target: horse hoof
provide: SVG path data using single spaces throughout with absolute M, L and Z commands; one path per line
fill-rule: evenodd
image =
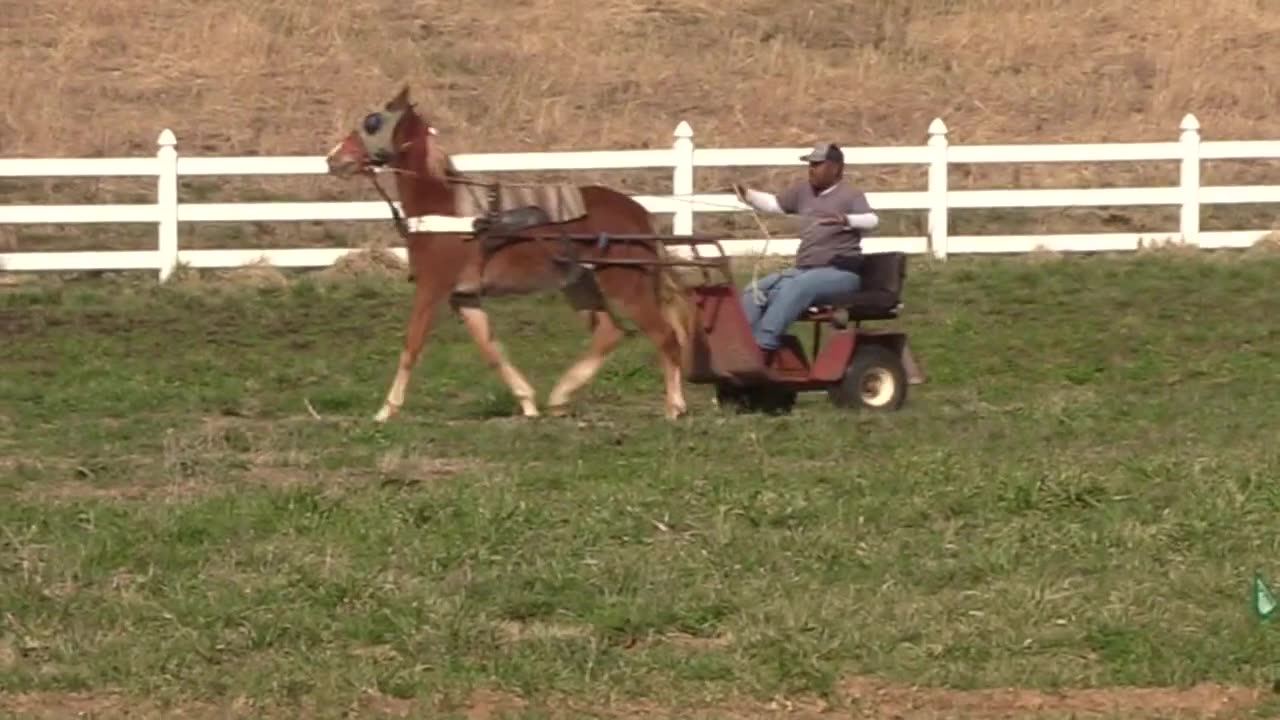
M 388 405 L 384 405 L 374 417 L 374 421 L 378 423 L 384 423 L 390 419 L 395 414 L 396 410 Z
M 548 415 L 552 417 L 559 418 L 567 417 L 571 414 L 570 407 L 566 404 L 561 405 L 548 406 Z

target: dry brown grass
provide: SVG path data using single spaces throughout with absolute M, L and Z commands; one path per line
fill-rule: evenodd
M 366 277 L 407 277 L 408 268 L 406 263 L 384 246 L 370 246 L 349 253 L 341 257 L 331 266 L 322 271 L 322 276 L 333 278 Z
M 51 0 L 10 5 L 1 44 L 0 144 L 6 156 L 84 156 L 150 154 L 161 128 L 173 128 L 184 152 L 194 154 L 321 154 L 363 110 L 408 81 L 453 152 L 665 147 L 678 120 L 689 120 L 702 144 L 717 146 L 803 145 L 823 136 L 854 145 L 919 144 L 932 117 L 944 117 L 954 142 L 1170 140 L 1184 112 L 1196 112 L 1209 139 L 1275 137 L 1271 115 L 1280 97 L 1280 78 L 1267 69 L 1268 38 L 1280 35 L 1280 17 L 1262 0 L 1135 4 L 1118 0 L 875 0 L 817 5 L 746 0 L 503 0 L 499 2 L 356 0 L 165 2 Z M 956 186 L 1174 183 L 1177 169 L 1171 164 L 955 168 Z M 956 213 L 957 231 L 1118 230 L 1176 226 L 1175 211 L 1109 212 L 1104 208 L 1070 213 Z M 368 188 L 322 177 L 265 180 L 205 179 L 184 183 L 184 199 L 376 198 Z M 360 225 L 339 236 L 316 226 L 251 227 L 183 229 L 188 246 L 343 245 L 392 236 L 391 226 Z M 0 182 L 3 201 L 60 202 L 149 197 L 146 182 Z M 4 241 L 21 249 L 151 245 L 148 228 L 72 229 L 25 229 Z M 1268 163 L 1217 163 L 1206 165 L 1206 183 L 1280 182 Z M 872 190 L 922 187 L 923 171 L 865 167 L 856 176 Z M 594 177 L 634 192 L 663 191 L 669 182 L 666 172 L 596 173 Z M 1205 227 L 1272 222 L 1261 208 L 1207 211 Z M 703 189 L 720 189 L 729 175 L 703 171 L 698 180 Z M 919 213 L 904 213 L 896 230 L 919 231 Z M 739 175 L 756 182 L 779 176 L 775 171 Z

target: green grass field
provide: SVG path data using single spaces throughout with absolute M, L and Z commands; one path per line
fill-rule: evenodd
M 1246 592 L 1255 569 L 1280 582 L 1278 253 L 1194 255 L 1170 250 L 1126 257 L 912 260 L 902 321 L 930 376 L 895 416 L 865 416 L 832 410 L 822 394 L 804 396 L 790 417 L 732 416 L 715 410 L 706 387 L 690 387 L 691 416 L 673 425 L 661 417 L 661 373 L 643 338 L 628 341 L 580 397 L 576 418 L 523 420 L 498 377 L 482 363 L 456 320 L 445 317 L 414 378 L 403 414 L 385 427 L 371 422 L 393 373 L 411 288 L 402 280 L 292 280 L 284 287 L 201 281 L 154 287 L 154 278 L 22 283 L 0 293 L 0 711 L 25 716 L 226 716 L 696 717 L 817 717 L 824 706 L 858 717 L 1262 717 L 1280 710 L 1272 698 L 1280 629 L 1252 618 Z M 499 340 L 544 396 L 585 343 L 585 335 L 564 303 L 552 296 L 491 302 Z

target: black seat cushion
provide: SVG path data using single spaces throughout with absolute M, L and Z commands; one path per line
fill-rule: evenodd
M 886 319 L 895 317 L 905 279 L 907 254 L 903 252 L 864 253 L 859 274 L 862 280 L 862 288 L 857 292 L 835 297 L 825 306 L 819 309 L 841 308 L 847 311 L 851 319 Z

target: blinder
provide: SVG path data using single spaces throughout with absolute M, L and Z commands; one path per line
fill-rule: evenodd
M 404 110 L 381 109 L 372 111 L 365 116 L 360 125 L 363 136 L 362 140 L 369 163 L 376 166 L 387 166 L 395 160 L 398 151 L 394 145 L 392 137 Z

